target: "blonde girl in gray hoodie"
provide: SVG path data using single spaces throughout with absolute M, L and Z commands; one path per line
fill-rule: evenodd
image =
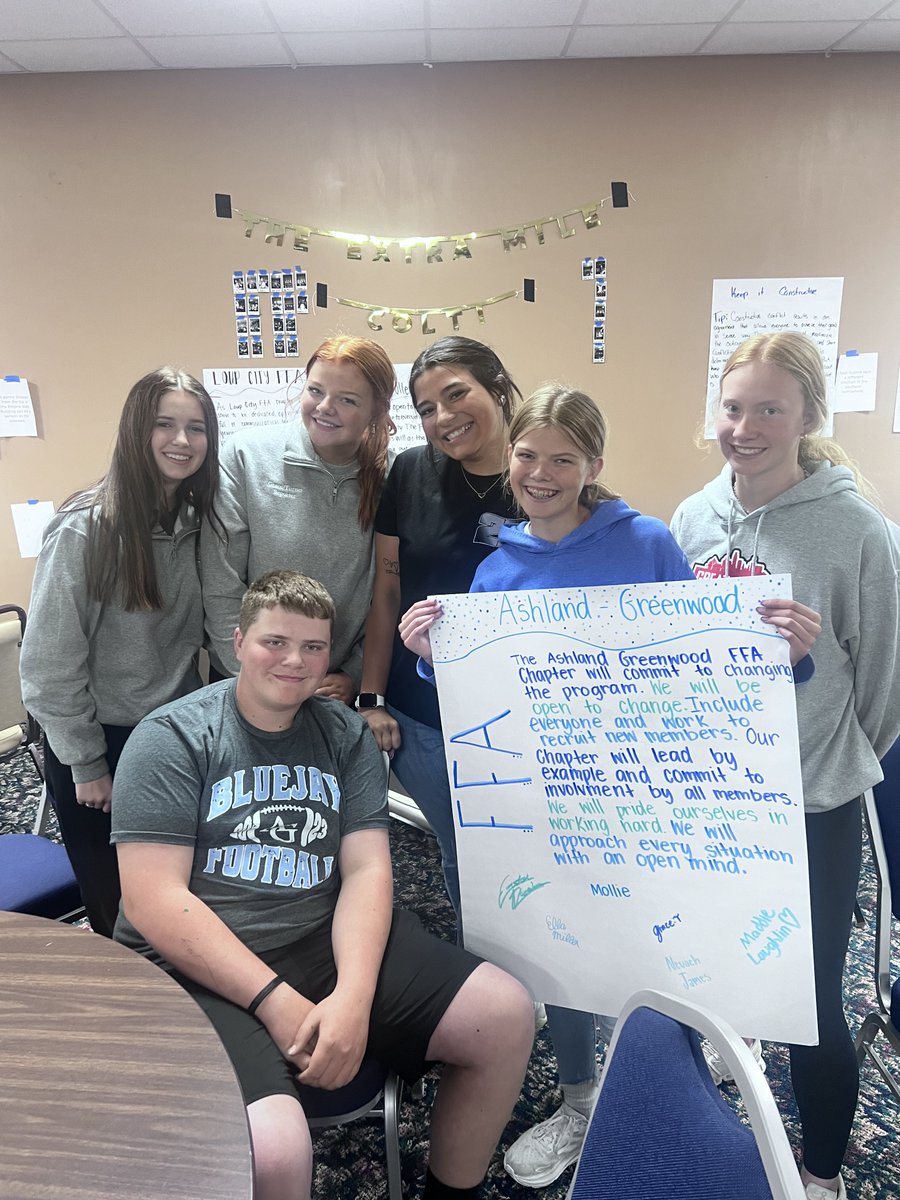
M 900 653 L 898 649 L 898 560 L 888 523 L 867 497 L 867 486 L 837 444 L 816 436 L 827 418 L 824 370 L 818 348 L 802 334 L 790 332 L 751 337 L 734 352 L 724 368 L 716 426 L 717 442 L 726 462 L 719 476 L 679 506 L 670 526 L 698 577 L 791 573 L 793 595 L 820 614 L 822 629 L 811 651 L 816 673 L 796 691 L 806 822 L 819 1045 L 790 1047 L 792 1082 L 802 1125 L 803 1149 L 801 1176 L 809 1200 L 847 1200 L 840 1169 L 849 1138 L 858 1093 L 858 1067 L 842 1004 L 842 976 L 860 867 L 861 843 L 860 795 L 883 777 L 879 763 L 900 733 Z

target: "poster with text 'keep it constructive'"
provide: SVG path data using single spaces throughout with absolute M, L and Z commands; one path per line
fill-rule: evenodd
M 743 1035 L 812 1045 L 816 1029 L 804 817 L 793 676 L 786 642 L 758 617 L 760 600 L 790 594 L 790 576 L 447 596 L 432 641 L 456 831 L 466 946 L 520 977 L 538 1000 L 613 1015 L 636 989 L 650 987 L 680 994 L 719 1013 Z

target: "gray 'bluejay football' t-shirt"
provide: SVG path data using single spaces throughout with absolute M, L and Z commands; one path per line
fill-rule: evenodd
M 338 854 L 341 837 L 362 829 L 387 828 L 386 773 L 382 756 L 365 722 L 340 702 L 315 696 L 301 706 L 290 729 L 275 733 L 256 729 L 238 712 L 234 680 L 225 680 L 159 708 L 141 721 L 129 740 L 116 771 L 112 809 L 112 843 L 158 843 L 192 847 L 193 861 L 189 886 L 254 953 L 298 941 L 331 920 L 339 891 Z M 168 967 L 121 912 L 114 932 L 116 939 Z

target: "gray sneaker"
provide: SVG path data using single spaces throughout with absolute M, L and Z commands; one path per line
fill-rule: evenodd
M 564 1102 L 551 1117 L 522 1134 L 504 1155 L 504 1168 L 511 1177 L 523 1186 L 537 1188 L 547 1186 L 559 1177 L 579 1157 L 586 1134 L 588 1123 L 586 1118 Z
M 723 1083 L 733 1081 L 733 1074 L 724 1059 L 709 1041 L 704 1040 L 702 1044 L 703 1054 L 714 1083 L 719 1087 Z M 762 1072 L 766 1072 L 766 1064 L 763 1058 L 761 1042 L 756 1038 L 749 1046 L 756 1062 Z

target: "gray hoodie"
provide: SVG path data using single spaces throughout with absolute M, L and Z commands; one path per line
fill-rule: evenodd
M 134 726 L 152 710 L 201 686 L 196 659 L 203 642 L 203 616 L 197 564 L 198 521 L 192 509 L 182 509 L 172 536 L 160 528 L 153 530 L 153 554 L 163 603 L 161 610 L 128 612 L 113 602 L 102 604 L 89 599 L 85 571 L 89 509 L 83 508 L 59 512 L 48 525 L 37 562 L 20 666 L 24 703 L 43 727 L 57 759 L 71 767 L 75 783 L 90 782 L 107 774 L 105 735 L 100 725 Z
M 813 678 L 796 689 L 801 760 L 806 811 L 830 810 L 850 801 L 882 778 L 879 761 L 900 734 L 900 681 L 898 555 L 888 524 L 879 512 L 859 495 L 851 470 L 823 462 L 805 479 L 754 512 L 746 514 L 733 495 L 731 466 L 726 465 L 716 479 L 678 506 L 670 527 L 698 577 L 791 573 L 793 597 L 821 614 L 823 628 L 811 651 L 815 666 Z
M 238 666 L 233 649 L 233 632 L 238 620 L 241 599 L 248 584 L 270 569 L 294 569 L 320 581 L 332 596 L 337 610 L 330 670 L 347 672 L 358 689 L 361 670 L 362 642 L 374 580 L 373 527 L 362 531 L 358 519 L 359 492 L 356 462 L 341 467 L 326 463 L 316 454 L 302 421 L 296 419 L 288 424 L 240 431 L 224 446 L 220 461 L 220 489 L 216 507 L 228 532 L 227 546 L 207 527 L 202 537 L 203 594 L 210 656 L 220 669 L 236 675 Z

